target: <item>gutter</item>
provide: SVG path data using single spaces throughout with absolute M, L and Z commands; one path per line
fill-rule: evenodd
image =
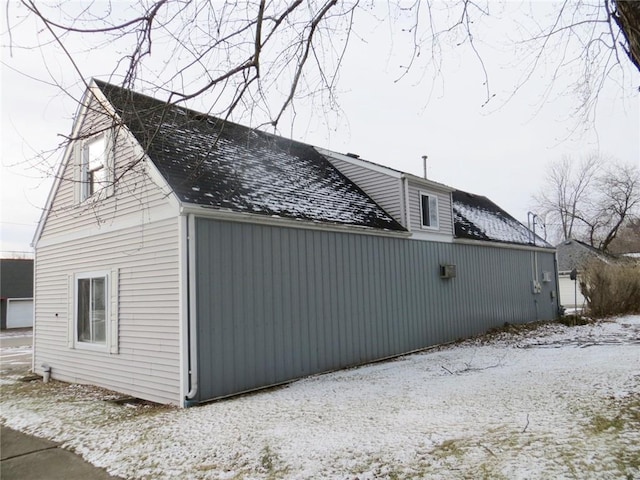
M 480 246 L 521 250 L 536 252 L 553 253 L 557 250 L 553 247 L 545 247 L 529 245 L 504 243 L 494 241 L 476 240 L 461 238 L 454 238 L 453 243 Z
M 338 224 L 299 219 L 292 219 L 281 217 L 239 212 L 228 210 L 222 210 L 216 207 L 212 207 L 192 204 L 183 204 L 180 208 L 180 215 L 184 215 L 195 216 L 220 220 L 271 226 L 276 226 L 312 230 L 318 230 L 379 236 L 402 238 L 408 238 L 412 234 L 408 231 L 386 230 L 363 226 L 347 224 Z

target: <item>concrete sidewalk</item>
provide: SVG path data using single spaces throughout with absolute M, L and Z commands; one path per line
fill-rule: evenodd
M 112 477 L 103 469 L 98 468 L 83 460 L 80 456 L 59 447 L 57 443 L 22 433 L 0 425 L 0 479 L 5 480 L 59 480 L 91 480 L 116 480 L 120 477 Z

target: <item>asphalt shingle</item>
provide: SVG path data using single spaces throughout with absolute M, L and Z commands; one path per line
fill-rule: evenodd
M 311 146 L 180 107 L 100 81 L 95 82 L 182 202 L 233 211 L 288 218 L 400 231 L 405 229 L 381 208 L 355 184 L 342 174 Z

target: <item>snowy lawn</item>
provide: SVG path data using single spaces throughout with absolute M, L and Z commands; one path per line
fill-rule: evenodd
M 184 410 L 146 405 L 120 406 L 105 401 L 111 394 L 96 388 L 52 382 L 3 382 L 0 409 L 1 422 L 13 428 L 55 440 L 113 474 L 138 479 L 195 478 L 225 479 L 308 478 L 362 479 L 387 478 L 506 478 L 510 479 L 563 478 L 640 478 L 640 315 L 572 328 L 553 323 L 534 328 L 518 328 L 378 364 L 304 379 L 284 387 Z

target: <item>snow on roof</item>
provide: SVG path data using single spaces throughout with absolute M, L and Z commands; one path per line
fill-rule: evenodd
M 180 199 L 186 203 L 263 215 L 401 231 L 406 230 L 311 146 L 256 130 L 177 106 L 103 82 L 95 82 Z
M 455 236 L 460 238 L 526 245 L 534 245 L 534 235 L 530 230 L 486 197 L 462 191 L 457 190 L 452 193 L 455 231 Z M 552 247 L 546 241 L 535 235 L 535 246 Z

